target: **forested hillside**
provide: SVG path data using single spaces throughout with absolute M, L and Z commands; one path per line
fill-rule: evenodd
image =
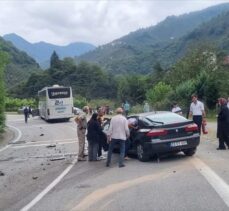
M 133 72 L 140 73 L 147 73 L 151 71 L 156 63 L 160 62 L 163 67 L 168 67 L 184 55 L 188 47 L 189 40 L 192 41 L 192 34 L 197 32 L 191 32 L 200 26 L 199 31 L 202 27 L 204 32 L 206 27 L 213 25 L 220 31 L 221 30 L 219 25 L 215 24 L 215 20 L 211 21 L 212 18 L 216 17 L 223 12 L 229 11 L 229 4 L 223 4 L 216 6 L 204 10 L 183 15 L 177 17 L 173 16 L 167 18 L 157 25 L 144 29 L 139 30 L 103 46 L 98 47 L 97 49 L 80 57 L 80 59 L 100 64 L 109 71 L 116 74 Z M 214 38 L 221 40 L 222 34 L 218 33 Z M 221 16 L 221 21 L 227 22 L 227 16 Z M 206 36 L 202 38 L 206 38 Z M 185 36 L 185 38 L 181 37 Z
M 8 89 L 19 84 L 23 81 L 26 81 L 32 73 L 43 71 L 39 68 L 39 66 L 35 61 L 35 60 L 30 57 L 25 53 L 20 51 L 16 48 L 9 42 L 7 42 L 2 38 L 0 36 L 0 51 L 4 52 L 8 54 L 9 62 L 5 69 L 5 84 Z
M 155 57 L 156 59 L 162 66 L 167 67 L 173 64 L 185 55 L 191 48 L 198 47 L 202 45 L 218 48 L 226 54 L 229 54 L 229 12 L 226 12 L 214 18 L 210 21 L 203 24 L 199 27 L 191 32 L 180 39 L 171 43 L 164 47 L 159 50 L 155 51 L 156 56 Z

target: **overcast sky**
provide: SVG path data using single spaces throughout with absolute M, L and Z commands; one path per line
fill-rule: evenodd
M 163 20 L 170 15 L 178 15 L 202 9 L 225 2 L 229 2 L 229 0 L 42 0 L 0 0 L 0 36 L 10 33 L 16 33 L 32 43 L 42 41 L 60 45 L 65 45 L 76 41 L 88 42 L 97 45 L 105 44 L 125 35 L 140 28 L 146 27 L 154 25 Z

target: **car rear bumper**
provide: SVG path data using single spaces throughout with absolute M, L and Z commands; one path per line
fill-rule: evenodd
M 188 149 L 195 148 L 199 145 L 200 141 L 200 136 L 186 139 L 182 139 L 170 141 L 164 141 L 155 143 L 151 142 L 147 143 L 146 141 L 143 146 L 144 148 L 144 152 L 147 154 L 152 155 L 157 154 L 161 154 L 173 152 L 177 152 L 182 151 Z M 186 141 L 187 143 L 186 145 L 176 146 L 175 147 L 171 145 L 171 143 L 178 142 L 183 142 L 181 141 Z

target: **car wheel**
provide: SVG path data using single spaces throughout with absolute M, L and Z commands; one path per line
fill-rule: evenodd
M 188 149 L 183 151 L 186 156 L 193 156 L 195 154 L 196 150 L 196 148 L 190 148 L 192 149 Z
M 144 148 L 143 148 L 142 144 L 138 144 L 137 147 L 137 156 L 140 161 L 145 162 L 149 160 L 150 158 L 151 157 L 144 152 Z

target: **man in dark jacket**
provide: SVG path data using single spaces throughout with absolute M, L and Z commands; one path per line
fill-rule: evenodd
M 218 115 L 217 124 L 218 122 L 217 129 L 217 136 L 219 139 L 219 148 L 218 146 L 217 150 L 226 150 L 225 143 L 229 149 L 229 110 L 227 106 L 227 102 L 226 99 L 222 98 L 220 98 L 219 101 L 220 109 Z

